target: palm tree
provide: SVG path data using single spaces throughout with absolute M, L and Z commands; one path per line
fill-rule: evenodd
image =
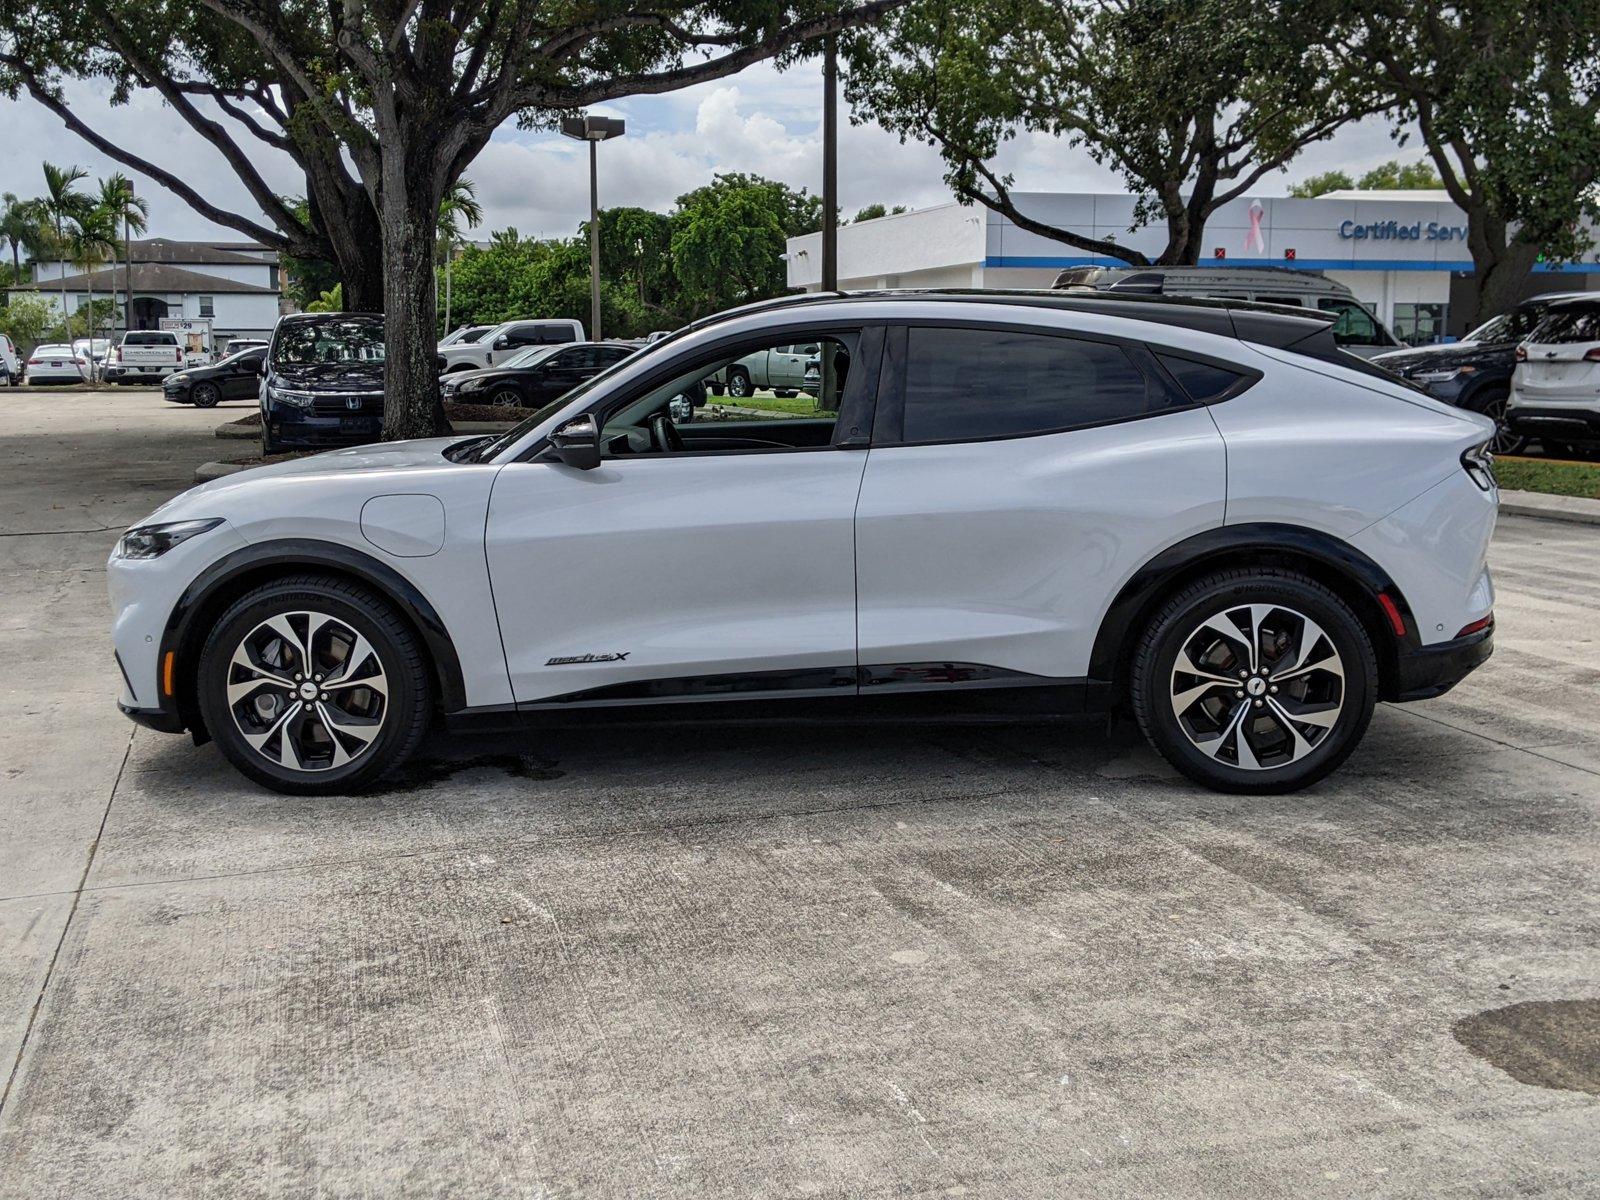
M 0 247 L 8 242 L 13 262 L 13 283 L 21 283 L 20 258 L 24 250 L 33 258 L 43 249 L 42 226 L 43 216 L 38 200 L 23 200 L 11 192 L 0 195 Z
M 93 277 L 95 269 L 108 259 L 114 262 L 117 249 L 116 227 L 114 219 L 98 206 L 78 214 L 74 222 L 75 227 L 69 236 L 72 263 L 84 272 L 87 292 L 87 333 L 89 340 L 90 382 L 98 377 L 94 355 L 95 323 L 95 307 Z
M 136 232 L 142 234 L 146 232 L 149 209 L 147 201 L 135 195 L 132 182 L 121 171 L 99 180 L 98 208 L 110 217 L 114 234 L 120 225 L 125 276 L 124 281 L 125 300 L 124 315 L 124 328 L 131 328 L 132 283 L 131 278 L 131 235 Z
M 475 195 L 475 186 L 470 180 L 460 179 L 454 183 L 441 201 L 439 211 L 437 255 L 445 269 L 444 332 L 448 333 L 451 328 L 452 281 L 451 276 L 455 251 L 462 241 L 462 222 L 468 228 L 475 228 L 482 223 L 483 211 Z
M 87 197 L 76 189 L 76 184 L 89 177 L 89 172 L 75 165 L 65 169 L 44 161 L 43 170 L 46 182 L 46 195 L 38 201 L 44 214 L 54 227 L 56 252 L 61 256 L 62 268 L 60 295 L 62 320 L 66 341 L 70 344 L 71 338 L 65 283 L 66 261 L 69 256 L 69 246 L 66 234 L 66 223 L 77 218 L 89 205 Z

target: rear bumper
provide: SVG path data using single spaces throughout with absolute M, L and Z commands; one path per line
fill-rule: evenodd
M 1446 693 L 1493 654 L 1493 631 L 1491 627 L 1476 634 L 1403 652 L 1398 659 L 1398 701 L 1404 702 L 1432 698 Z
M 1506 417 L 1508 428 L 1517 435 L 1528 437 L 1547 436 L 1558 441 L 1588 443 L 1600 442 L 1600 405 L 1590 408 L 1564 407 L 1541 407 L 1535 404 L 1518 404 L 1508 409 Z

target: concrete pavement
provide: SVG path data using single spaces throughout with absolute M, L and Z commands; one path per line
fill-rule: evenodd
M 290 799 L 251 789 L 209 748 L 131 728 L 115 711 L 102 567 L 114 533 L 178 489 L 215 446 L 216 415 L 116 394 L 0 397 L 0 556 L 6 600 L 0 618 L 0 1015 L 0 1196 L 881 1196 L 1594 1194 L 1600 1101 L 1571 1067 L 1545 1083 L 1524 1063 L 1494 1066 L 1507 1027 L 1582 1055 L 1600 991 L 1600 719 L 1594 597 L 1600 593 L 1600 529 L 1506 518 L 1493 551 L 1501 589 L 1496 658 L 1457 691 L 1432 703 L 1381 707 L 1365 743 L 1335 778 L 1288 799 L 1214 796 L 1175 778 L 1130 730 L 1086 725 L 655 729 L 430 741 L 421 763 L 381 794 L 338 800 Z

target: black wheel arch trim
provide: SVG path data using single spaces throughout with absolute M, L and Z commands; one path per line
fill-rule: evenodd
M 1373 635 L 1382 678 L 1379 696 L 1388 700 L 1397 689 L 1399 659 L 1422 648 L 1415 619 L 1403 594 L 1390 575 L 1369 556 L 1334 535 L 1299 526 L 1264 522 L 1222 526 L 1196 534 L 1163 550 L 1137 571 L 1121 589 L 1101 622 L 1091 655 L 1088 675 L 1095 680 L 1122 680 L 1139 625 L 1182 580 L 1229 565 L 1230 560 L 1245 556 L 1268 565 L 1296 566 L 1310 563 L 1345 584 L 1344 598 L 1356 600 L 1356 613 Z M 1378 596 L 1389 596 L 1404 625 L 1405 637 L 1396 637 L 1385 617 Z
M 281 568 L 281 573 L 323 568 L 359 579 L 401 607 L 401 614 L 412 622 L 430 655 L 442 707 L 447 713 L 466 707 L 465 685 L 459 658 L 446 626 L 433 605 L 415 585 L 390 566 L 375 557 L 345 545 L 312 539 L 279 539 L 247 545 L 218 559 L 192 580 L 171 611 L 163 634 L 161 652 L 176 651 L 179 679 L 190 680 L 194 666 L 189 653 L 204 634 L 196 625 L 198 616 L 209 611 L 220 590 L 246 576 Z M 192 686 L 179 688 L 179 696 L 162 698 L 162 708 L 173 706 L 187 727 L 198 730 L 201 724 Z

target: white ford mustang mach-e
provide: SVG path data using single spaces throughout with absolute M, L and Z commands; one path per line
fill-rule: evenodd
M 1338 351 L 1326 321 L 1234 304 L 1014 293 L 890 293 L 801 297 L 735 311 L 699 323 L 601 373 L 500 437 L 433 439 L 344 450 L 242 473 L 183 493 L 122 536 L 109 565 L 124 712 L 150 727 L 213 739 L 242 772 L 273 789 L 314 793 L 357 790 L 409 756 L 436 714 L 455 724 L 560 712 L 754 701 L 782 713 L 806 701 L 837 713 L 982 705 L 991 710 L 1073 712 L 1126 706 L 1161 753 L 1193 780 L 1230 791 L 1284 792 L 1317 781 L 1355 749 L 1377 702 L 1441 694 L 1491 653 L 1493 592 L 1485 558 L 1498 506 L 1484 417 L 1447 406 Z M 820 347 L 816 408 L 757 395 L 728 408 L 712 402 L 681 429 L 670 419 L 674 401 L 738 358 L 800 340 Z

